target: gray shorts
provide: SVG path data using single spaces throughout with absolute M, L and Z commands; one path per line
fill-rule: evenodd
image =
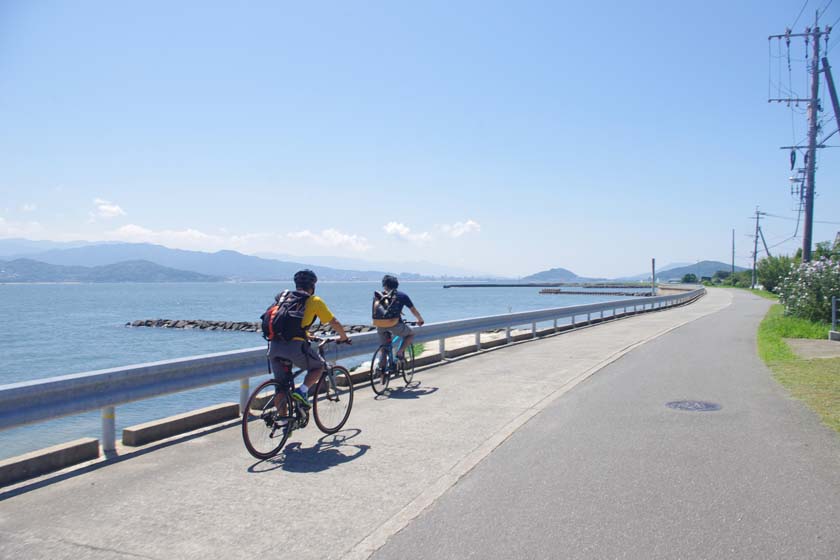
M 408 336 L 413 335 L 413 331 L 405 322 L 401 321 L 394 326 L 385 328 L 383 327 L 377 327 L 377 331 L 381 345 L 389 342 L 386 333 L 390 332 L 392 336 L 399 336 L 404 339 Z
M 314 343 L 293 340 L 289 341 L 276 340 L 269 343 L 268 355 L 273 373 L 277 377 L 283 372 L 282 363 L 282 359 L 290 361 L 297 367 L 308 371 L 315 369 L 324 368 L 326 364 L 323 358 L 320 356 Z

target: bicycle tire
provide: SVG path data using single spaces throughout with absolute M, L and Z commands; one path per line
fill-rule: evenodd
M 407 346 L 405 350 L 404 359 L 401 361 L 400 366 L 401 372 L 406 385 L 410 384 L 412 382 L 415 370 L 415 366 L 414 364 L 415 360 L 413 344 Z
M 354 389 L 349 371 L 341 366 L 335 366 L 323 372 L 317 384 L 313 397 L 313 415 L 316 424 L 321 431 L 327 434 L 332 434 L 340 430 L 344 425 L 349 417 L 353 405 Z M 334 386 L 330 377 L 331 372 L 335 381 Z
M 249 397 L 242 415 L 241 423 L 243 440 L 246 448 L 251 455 L 259 459 L 267 459 L 276 455 L 285 444 L 291 432 L 294 420 L 291 409 L 291 395 L 287 387 L 275 380 L 271 379 L 260 384 Z M 283 425 L 278 423 L 285 420 Z
M 371 387 L 377 395 L 381 395 L 386 392 L 390 378 L 390 373 L 391 363 L 390 361 L 391 353 L 386 345 L 381 345 L 374 354 L 372 360 L 370 373 Z

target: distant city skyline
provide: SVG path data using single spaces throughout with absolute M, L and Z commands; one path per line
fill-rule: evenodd
M 259 2 L 240 7 L 218 2 L 75 3 L 4 1 L 0 15 L 0 238 L 146 242 L 193 250 L 354 258 L 377 262 L 425 261 L 513 278 L 560 266 L 585 277 L 613 277 L 644 272 L 651 263 L 730 261 L 731 230 L 736 229 L 736 265 L 750 267 L 755 206 L 770 214 L 761 224 L 771 251 L 792 254 L 801 244 L 789 184 L 788 153 L 778 147 L 801 141 L 806 131 L 801 108 L 767 103 L 768 91 L 790 87 L 805 95 L 804 45 L 793 40 L 790 75 L 785 54 L 766 38 L 794 24 L 803 2 L 624 3 L 447 2 L 301 5 Z M 819 152 L 814 241 L 833 241 L 840 227 L 840 154 L 827 148 Z M 826 7 L 822 25 L 840 20 L 840 4 L 808 2 L 794 30 L 812 24 L 815 10 Z M 827 95 L 823 93 L 824 135 L 837 128 Z M 828 60 L 837 56 L 840 28 L 828 44 Z

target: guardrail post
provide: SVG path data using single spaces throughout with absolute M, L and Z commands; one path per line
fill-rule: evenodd
M 557 321 L 558 321 L 556 317 L 553 321 L 553 328 L 554 332 L 556 332 L 558 327 Z
M 587 313 L 587 325 L 590 325 L 591 323 L 591 313 Z
M 250 393 L 250 387 L 249 378 L 241 378 L 240 381 L 239 406 L 240 414 L 245 414 L 245 410 Z
M 439 348 L 440 360 L 444 360 L 446 356 L 445 353 L 445 338 L 441 338 L 440 340 L 439 338 Z
M 575 327 L 576 323 L 576 315 L 572 315 L 571 319 L 571 323 L 572 327 Z
M 600 310 L 600 319 L 602 319 L 603 321 L 604 315 L 604 310 L 602 310 L 604 309 Z
M 506 328 L 506 344 L 509 344 L 511 341 L 511 328 L 512 327 L 508 326 Z
M 102 434 L 101 439 L 103 452 L 112 452 L 116 450 L 116 437 L 115 414 L 115 406 L 108 406 L 103 408 L 101 412 L 102 426 Z
M 537 324 L 536 322 L 532 322 L 532 338 L 536 338 L 537 336 Z
M 481 344 L 480 335 L 481 335 L 480 331 L 475 333 L 475 340 L 476 352 L 480 351 L 481 349 Z

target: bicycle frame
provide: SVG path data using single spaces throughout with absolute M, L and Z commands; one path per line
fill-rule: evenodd
M 398 335 L 394 335 L 388 332 L 388 342 L 382 345 L 387 348 L 389 355 L 389 360 L 392 369 L 396 367 L 396 357 L 394 351 L 395 347 L 399 348 L 402 341 L 402 337 Z

